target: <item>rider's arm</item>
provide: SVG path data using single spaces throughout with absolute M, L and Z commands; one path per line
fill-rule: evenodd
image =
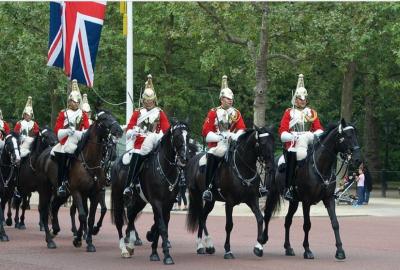
M 284 113 L 281 120 L 279 130 L 280 137 L 282 142 L 289 142 L 295 139 L 294 135 L 290 132 L 289 124 L 290 122 L 290 108 L 284 112 Z
M 160 112 L 160 124 L 159 122 L 160 128 L 160 132 L 161 130 L 164 135 L 170 127 L 170 124 L 166 115 L 164 111 L 162 109 Z
M 18 134 L 20 134 L 21 126 L 21 125 L 20 121 L 18 121 L 15 126 L 14 128 L 14 132 Z
M 33 127 L 33 133 L 37 136 L 39 133 L 39 126 L 35 120 Z
M 4 131 L 7 136 L 10 132 L 10 129 L 8 123 L 4 121 L 2 122 L 4 122 L 4 126 L 2 127 L 4 127 Z

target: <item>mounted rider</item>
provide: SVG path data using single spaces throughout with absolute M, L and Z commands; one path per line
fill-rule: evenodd
M 14 128 L 14 132 L 20 135 L 21 141 L 20 149 L 21 157 L 22 158 L 26 156 L 30 153 L 30 146 L 34 140 L 34 137 L 39 134 L 39 127 L 38 122 L 34 121 L 34 117 L 32 101 L 32 97 L 29 96 L 23 111 L 22 116 L 23 119 L 17 122 Z
M 205 180 L 207 189 L 203 193 L 203 200 L 208 201 L 213 201 L 212 191 L 214 177 L 217 167 L 228 149 L 230 140 L 236 141 L 239 136 L 244 133 L 246 127 L 242 117 L 240 111 L 233 107 L 233 103 L 234 95 L 232 91 L 228 86 L 226 74 L 222 78 L 221 90 L 219 96 L 221 106 L 210 109 L 204 122 L 202 130 L 202 135 L 208 144 L 209 149 L 207 153 L 206 176 L 206 180 Z
M 58 183 L 59 187 L 57 191 L 58 196 L 62 197 L 66 197 L 66 187 L 68 170 L 78 143 L 81 139 L 84 133 L 89 127 L 89 121 L 87 113 L 81 110 L 80 105 L 82 101 L 82 97 L 78 85 L 77 80 L 72 80 L 72 89 L 68 97 L 68 107 L 60 112 L 57 118 L 55 128 L 55 132 L 58 136 L 59 142 L 56 146 L 54 146 L 51 153 L 55 158 L 58 164 Z
M 0 153 L 4 146 L 4 140 L 7 134 L 8 135 L 10 133 L 10 129 L 8 124 L 7 122 L 3 120 L 3 117 L 1 109 L 0 110 Z
M 89 105 L 87 94 L 83 94 L 82 97 L 82 111 L 86 113 L 88 115 L 89 121 L 90 126 L 93 122 L 92 117 L 92 113 L 90 103 Z
M 130 151 L 131 157 L 126 187 L 123 193 L 126 200 L 133 196 L 133 188 L 139 184 L 139 180 L 138 176 L 142 164 L 146 157 L 157 145 L 170 126 L 167 116 L 163 110 L 157 106 L 157 98 L 152 81 L 152 76 L 148 75 L 143 94 L 141 100 L 143 107 L 135 109 L 131 117 L 128 125 L 126 134 L 127 138 L 134 140 L 134 148 Z
M 306 89 L 304 86 L 304 78 L 303 74 L 299 74 L 296 90 L 291 101 L 293 107 L 285 110 L 280 123 L 279 132 L 281 140 L 284 144 L 285 151 L 285 161 L 282 156 L 277 165 L 286 162 L 285 188 L 284 195 L 285 199 L 290 200 L 294 200 L 294 195 L 293 191 L 295 185 L 294 181 L 297 162 L 306 159 L 308 145 L 312 144 L 315 135 L 319 135 L 323 132 L 323 128 L 321 124 L 316 111 L 308 107 L 308 94 Z

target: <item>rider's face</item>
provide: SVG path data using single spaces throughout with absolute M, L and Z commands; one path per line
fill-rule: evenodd
M 307 103 L 307 99 L 304 99 L 304 100 L 298 97 L 295 100 L 296 107 L 300 108 L 302 109 L 306 107 Z
M 143 99 L 143 103 L 144 107 L 148 110 L 154 108 L 155 106 L 155 100 L 149 100 Z
M 76 102 L 70 99 L 68 102 L 68 108 L 74 111 L 76 111 L 79 107 L 79 102 Z
M 232 99 L 225 97 L 221 97 L 221 105 L 223 109 L 230 109 L 228 108 L 232 107 L 233 103 L 233 99 Z
M 30 114 L 24 113 L 23 118 L 25 119 L 23 120 L 29 121 L 33 118 L 32 117 Z

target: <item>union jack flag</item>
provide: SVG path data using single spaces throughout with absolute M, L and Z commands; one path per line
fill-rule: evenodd
M 80 2 L 58 1 L 54 1 L 50 3 L 50 26 L 49 37 L 48 66 L 54 66 L 63 68 L 67 76 L 71 79 L 77 79 L 78 82 L 86 85 L 92 88 L 94 77 L 94 67 L 105 13 L 106 1 L 92 1 Z

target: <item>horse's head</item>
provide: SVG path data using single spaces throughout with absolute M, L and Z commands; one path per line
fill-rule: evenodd
M 40 130 L 39 134 L 41 138 L 41 142 L 45 148 L 46 147 L 51 146 L 51 147 L 57 144 L 58 143 L 58 139 L 54 131 L 48 127 L 47 126 Z
M 262 128 L 255 127 L 256 133 L 257 145 L 257 149 L 258 155 L 264 163 L 266 167 L 265 166 L 266 171 L 270 171 L 274 169 L 275 165 L 275 160 L 274 156 L 275 148 L 275 142 L 273 134 L 270 128 L 264 127 L 260 127 Z
M 176 162 L 178 166 L 183 167 L 185 166 L 189 158 L 189 150 L 188 146 L 189 140 L 188 131 L 188 127 L 185 123 L 179 122 L 170 128 L 171 136 L 172 134 L 171 140 L 172 146 L 176 154 Z
M 337 149 L 339 153 L 344 154 L 346 159 L 351 159 L 352 163 L 357 167 L 361 164 L 362 160 L 361 157 L 361 153 L 356 134 L 356 130 L 352 125 L 348 125 L 343 118 L 337 128 Z
M 6 136 L 4 140 L 4 147 L 1 159 L 2 159 L 2 163 L 11 163 L 7 165 L 19 166 L 20 164 L 21 159 L 19 147 L 19 137 L 16 133 L 12 132 Z
M 123 131 L 119 124 L 113 115 L 109 112 L 105 110 L 98 110 L 95 115 L 95 120 L 94 125 L 95 125 L 99 128 L 100 132 L 99 136 L 102 138 L 106 138 L 109 134 L 118 138 L 122 138 Z

